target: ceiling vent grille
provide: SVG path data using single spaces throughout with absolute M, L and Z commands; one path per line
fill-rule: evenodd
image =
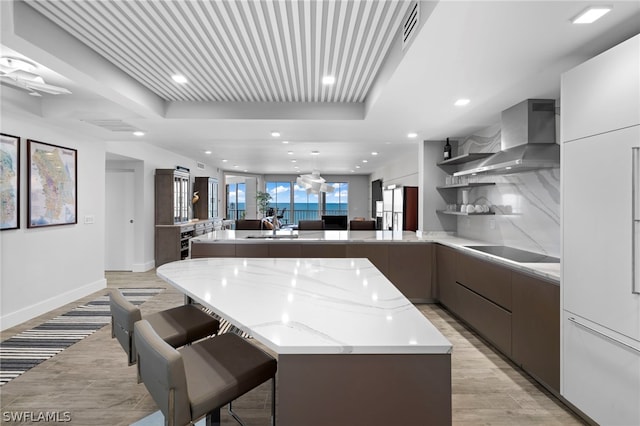
M 403 29 L 402 49 L 409 45 L 418 27 L 419 19 L 419 2 L 415 0 L 410 6 L 408 10 L 406 19 L 403 22 Z
M 94 125 L 113 132 L 132 132 L 141 130 L 119 119 L 81 119 L 81 121 Z

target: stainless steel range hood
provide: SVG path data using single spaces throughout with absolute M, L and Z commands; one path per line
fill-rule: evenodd
M 556 141 L 555 108 L 555 101 L 544 99 L 528 99 L 502 112 L 501 123 L 501 151 L 473 164 L 469 163 L 468 168 L 456 172 L 453 176 L 458 176 L 481 173 L 505 174 L 560 166 L 560 148 Z

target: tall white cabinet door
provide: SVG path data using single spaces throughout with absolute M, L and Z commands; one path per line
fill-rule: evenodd
M 561 86 L 561 141 L 568 141 L 634 125 L 640 124 L 640 44 L 640 34 L 563 74 Z
M 564 309 L 636 340 L 640 340 L 640 295 L 632 294 L 632 146 L 640 146 L 640 125 L 563 144 L 562 187 L 563 220 L 562 227 L 562 288 Z

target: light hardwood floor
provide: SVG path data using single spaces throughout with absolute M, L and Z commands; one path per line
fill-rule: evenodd
M 117 342 L 109 336 L 111 327 L 107 326 L 0 388 L 1 423 L 4 424 L 5 413 L 58 411 L 68 412 L 74 425 L 128 425 L 157 410 L 143 384 L 136 384 L 135 366 L 127 366 L 126 357 Z M 419 310 L 453 343 L 452 364 L 452 400 L 454 425 L 576 425 L 585 424 L 558 400 L 457 321 L 438 305 L 418 305 Z M 142 305 L 143 314 L 184 303 L 182 295 L 169 287 L 151 271 L 145 273 L 107 272 L 108 288 L 141 287 L 162 287 L 166 290 Z M 270 405 L 270 387 L 268 383 L 247 394 L 234 403 L 234 408 L 249 425 L 269 425 Z M 73 303 L 0 333 L 2 340 L 63 313 L 106 292 L 101 291 Z M 224 426 L 237 423 L 224 411 L 222 417 Z M 340 425 L 340 418 L 336 420 L 332 426 Z

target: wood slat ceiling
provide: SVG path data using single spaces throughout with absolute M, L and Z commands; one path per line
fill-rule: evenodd
M 402 0 L 394 1 L 333 0 L 329 1 L 194 1 L 190 0 L 146 1 L 29 0 L 28 4 L 94 50 L 166 101 L 275 102 L 364 102 L 410 3 Z M 178 85 L 170 77 L 174 74 L 183 74 L 188 78 L 189 84 Z M 321 85 L 323 75 L 335 75 L 337 84 L 330 86 Z

